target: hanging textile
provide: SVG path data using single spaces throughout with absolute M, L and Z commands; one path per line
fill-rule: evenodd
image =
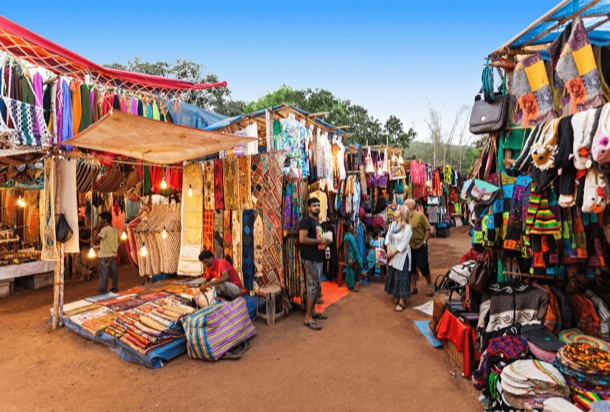
M 254 155 L 258 154 L 258 127 L 256 121 L 248 126 L 244 130 L 245 132 L 245 136 L 252 137 L 256 137 L 257 139 L 251 142 L 246 144 L 246 155 Z
M 55 219 L 55 161 L 53 157 L 48 157 L 44 163 L 44 188 L 40 199 L 41 206 L 40 208 L 43 212 L 43 217 L 40 221 L 41 225 L 42 247 L 41 260 L 58 260 L 58 256 L 56 244 Z
M 59 161 L 57 181 L 59 182 L 58 190 L 60 198 L 60 212 L 64 214 L 69 226 L 73 230 L 73 235 L 64 245 L 64 253 L 80 253 L 78 218 L 78 205 L 76 185 L 76 162 L 64 159 Z
M 231 211 L 223 211 L 223 222 L 224 244 L 224 258 L 228 260 L 232 263 L 233 261 L 233 244 L 232 239 L 233 233 L 232 235 L 231 220 Z
M 223 160 L 223 171 L 224 175 L 223 178 L 224 190 L 225 210 L 239 210 L 239 197 L 238 174 L 237 170 L 238 168 L 238 162 L 236 157 L 230 157 Z
M 224 218 L 223 211 L 214 211 L 214 247 L 213 252 L 216 258 L 224 258 Z
M 79 133 L 82 114 L 81 89 L 79 85 L 75 83 L 71 83 L 70 87 L 72 98 L 72 115 L 73 125 L 72 123 L 73 137 Z
M 203 237 L 202 241 L 203 249 L 213 252 L 214 250 L 214 210 L 203 210 Z
M 297 234 L 292 236 L 287 236 L 284 241 L 284 261 L 286 265 L 285 270 L 285 278 L 287 293 L 290 298 L 300 298 L 302 306 L 306 301 L 306 285 L 298 246 L 296 245 L 298 238 Z
M 283 194 L 283 224 L 284 236 L 286 236 L 292 227 L 299 223 L 301 216 L 301 201 L 300 197 L 301 175 L 298 169 L 290 167 L 284 177 Z
M 201 249 L 202 229 L 203 197 L 202 193 L 203 185 L 203 181 L 200 164 L 190 164 L 185 167 L 183 173 L 183 187 L 192 187 L 193 197 L 186 196 L 182 200 L 182 231 L 180 255 L 178 269 L 178 273 L 182 275 L 195 276 L 201 276 L 202 270 L 201 264 L 198 258 Z
M 248 209 L 252 209 L 251 190 L 251 156 L 242 156 L 238 158 L 238 164 L 239 170 L 238 174 L 239 180 L 239 208 L 242 210 Z
M 214 162 L 214 185 L 215 207 L 216 210 L 225 210 L 224 201 L 223 178 L 223 159 L 215 159 Z
M 90 86 L 83 83 L 80 85 L 81 101 L 81 118 L 78 131 L 81 132 L 88 128 L 92 123 L 91 87 L 95 87 L 92 85 Z
M 214 175 L 214 161 L 207 161 L 203 164 L 204 172 L 204 209 L 211 210 L 215 210 Z
M 255 218 L 253 230 L 254 256 L 254 269 L 255 271 L 253 284 L 251 290 L 258 290 L 259 282 L 260 282 L 262 286 L 263 266 L 263 250 L 265 246 L 264 231 L 263 223 L 262 218 L 260 213 L 255 213 Z
M 242 268 L 242 212 L 237 210 L 232 212 L 232 232 L 233 262 L 233 266 L 240 276 L 243 285 L 244 282 Z
M 245 288 L 252 290 L 253 286 L 254 268 L 254 232 L 255 212 L 252 210 L 244 210 L 242 213 L 242 233 L 241 237 L 242 243 L 242 263 L 243 283 Z
M 511 93 L 517 98 L 523 112 L 523 126 L 527 128 L 539 125 L 551 119 L 555 118 L 555 114 L 553 110 L 553 101 L 551 89 L 545 65 L 540 52 L 534 54 L 526 57 L 518 62 L 512 75 L 511 88 Z
M 113 165 L 108 168 L 106 172 L 99 181 L 94 184 L 93 190 L 97 192 L 108 193 L 116 191 L 124 180 L 123 174 L 119 165 Z
M 96 181 L 101 170 L 101 165 L 96 165 L 90 164 L 85 161 L 78 161 L 76 168 L 76 190 L 80 193 L 85 193 L 91 191 Z
M 16 144 L 39 147 L 45 146 L 49 146 L 49 139 L 50 135 L 44 120 L 44 108 L 38 107 L 2 96 L 2 100 L 8 109 L 8 116 L 13 125 Z
M 260 196 L 263 189 L 264 183 L 263 179 L 264 177 L 262 170 L 260 166 L 260 156 L 256 155 L 251 157 L 251 201 L 253 209 L 260 209 L 261 207 L 262 201 L 259 201 Z

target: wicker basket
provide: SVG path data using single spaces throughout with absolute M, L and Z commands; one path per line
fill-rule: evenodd
M 464 354 L 457 351 L 456 347 L 454 343 L 448 340 L 445 340 L 444 345 L 443 347 L 445 351 L 449 356 L 459 367 L 462 371 L 463 373 L 464 369 Z

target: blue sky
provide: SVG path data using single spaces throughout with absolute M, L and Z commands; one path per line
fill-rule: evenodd
M 366 107 L 370 113 L 383 121 L 391 114 L 396 114 L 408 126 L 414 126 L 421 141 L 427 138 L 428 103 L 442 113 L 445 127 L 449 128 L 459 106 L 470 103 L 480 87 L 480 78 L 485 56 L 503 44 L 555 5 L 559 0 L 518 0 L 324 1 L 312 0 L 304 2 L 270 1 L 163 1 L 129 2 L 107 0 L 103 2 L 56 2 L 31 0 L 26 3 L 3 2 L 0 14 L 37 33 L 98 63 L 124 62 L 136 55 L 150 61 L 172 61 L 178 58 L 194 60 L 228 82 L 235 99 L 253 100 L 285 83 L 294 88 L 324 88 L 343 98 Z

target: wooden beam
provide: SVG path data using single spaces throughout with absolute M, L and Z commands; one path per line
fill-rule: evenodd
M 331 112 L 319 112 L 317 113 L 311 113 L 307 115 L 308 118 L 312 118 L 316 117 L 325 116 L 329 114 Z
M 585 30 L 588 32 L 588 33 L 603 25 L 609 21 L 610 21 L 610 14 L 605 14 L 606 18 L 590 27 Z

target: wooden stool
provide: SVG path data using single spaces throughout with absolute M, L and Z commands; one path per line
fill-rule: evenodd
M 345 263 L 346 262 L 342 261 L 338 263 L 337 283 L 340 287 L 344 285 L 344 275 Z
M 269 287 L 258 288 L 257 300 L 256 315 L 257 318 L 261 318 L 266 320 L 268 325 L 274 325 L 276 317 L 278 318 L 287 315 L 283 301 L 281 304 L 282 309 L 280 312 L 276 312 L 276 297 L 281 297 L 281 288 L 278 286 L 269 286 Z M 265 314 L 259 313 L 260 301 L 261 297 L 265 300 L 266 312 Z

